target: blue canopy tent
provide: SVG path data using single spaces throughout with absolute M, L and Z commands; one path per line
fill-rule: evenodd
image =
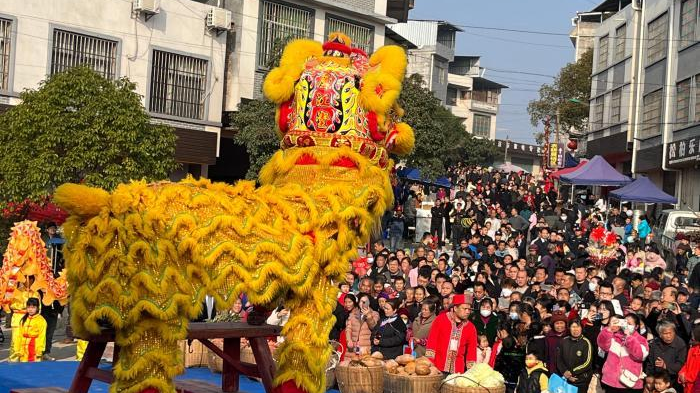
M 608 186 L 622 186 L 632 181 L 629 177 L 620 173 L 609 164 L 602 156 L 596 155 L 589 162 L 572 172 L 560 176 L 560 180 L 564 183 L 575 185 Z
M 646 177 L 640 176 L 631 183 L 621 188 L 615 190 L 610 193 L 610 196 L 621 201 L 648 203 L 656 203 L 677 204 L 677 198 L 666 193 L 661 190 L 652 182 Z
M 440 187 L 449 188 L 452 186 L 451 182 L 448 178 L 444 177 L 442 177 L 437 179 L 436 180 L 436 181 L 432 183 L 430 183 Z
M 438 186 L 439 187 L 450 188 L 452 184 L 450 180 L 445 177 L 441 177 L 433 181 L 427 179 L 421 178 L 419 169 L 414 168 L 403 168 L 397 172 L 398 177 L 405 178 L 414 181 L 421 182 L 426 184 Z

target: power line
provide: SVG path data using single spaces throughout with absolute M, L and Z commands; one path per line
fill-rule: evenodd
M 521 29 L 516 29 L 500 27 L 488 26 L 467 25 L 453 24 L 455 26 L 467 29 L 498 31 L 513 33 L 517 33 L 550 36 L 563 36 L 570 37 L 570 33 L 548 31 L 544 31 Z M 638 38 L 624 36 L 626 37 L 609 37 L 609 38 L 639 41 L 657 41 L 659 38 L 646 38 L 636 37 Z M 690 45 L 694 44 L 700 41 L 684 39 L 678 39 L 666 38 L 665 41 L 675 41 L 684 42 Z M 578 37 L 585 38 L 601 38 L 606 36 L 605 34 L 601 36 L 589 35 L 578 35 Z

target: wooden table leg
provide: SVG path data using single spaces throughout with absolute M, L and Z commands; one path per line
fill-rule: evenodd
M 275 375 L 276 369 L 266 338 L 259 337 L 249 339 L 257 365 L 261 375 L 262 382 L 267 393 L 272 393 L 273 389 L 273 380 Z
M 88 375 L 88 371 L 93 368 L 97 368 L 104 352 L 107 344 L 106 342 L 89 342 L 80 364 L 77 369 L 69 391 L 71 393 L 88 393 L 92 382 L 92 379 Z
M 222 380 L 222 391 L 228 393 L 234 393 L 239 391 L 239 373 L 228 361 L 223 361 Z M 224 352 L 233 359 L 240 360 L 240 338 L 224 338 Z

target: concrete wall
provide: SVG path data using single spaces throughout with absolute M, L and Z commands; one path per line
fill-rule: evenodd
M 225 102 L 224 111 L 236 111 L 242 99 L 253 99 L 262 98 L 261 87 L 267 70 L 257 67 L 258 39 L 261 0 L 227 0 L 226 7 L 234 12 L 235 26 L 235 45 L 229 45 Z M 385 22 L 381 20 L 386 11 L 386 0 L 344 0 L 337 3 L 330 1 L 316 1 L 288 0 L 284 3 L 314 10 L 314 17 L 312 39 L 321 42 L 326 41 L 326 19 L 329 14 L 341 17 L 345 20 L 372 27 L 374 31 L 373 50 L 384 45 Z M 354 9 L 353 13 L 347 9 Z
M 49 71 L 53 29 L 59 28 L 74 32 L 107 38 L 118 41 L 118 75 L 127 77 L 136 84 L 138 93 L 146 100 L 149 94 L 150 61 L 153 48 L 207 59 L 209 63 L 207 110 L 203 123 L 209 123 L 206 127 L 207 131 L 219 132 L 216 124 L 221 122 L 226 40 L 226 35 L 217 36 L 208 33 L 203 20 L 211 7 L 194 2 L 181 3 L 175 0 L 161 0 L 161 12 L 148 21 L 132 16 L 131 2 L 119 0 L 102 0 L 98 1 L 82 0 L 3 0 L 0 4 L 0 14 L 14 19 L 17 27 L 16 41 L 13 47 L 14 64 L 12 70 L 12 92 L 19 92 L 26 88 L 36 88 Z M 193 120 L 183 119 L 182 121 L 198 123 Z

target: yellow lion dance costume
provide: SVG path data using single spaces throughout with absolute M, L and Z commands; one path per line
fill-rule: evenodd
M 221 309 L 230 307 L 240 293 L 246 293 L 253 304 L 271 306 L 282 299 L 292 315 L 282 332 L 286 339 L 277 352 L 279 364 L 275 381 L 278 390 L 317 393 L 325 391 L 325 367 L 331 351 L 328 341 L 337 294 L 336 283 L 343 279 L 358 245 L 366 243 L 384 211 L 392 205 L 393 196 L 389 178 L 392 162 L 387 153 L 406 154 L 413 150 L 414 138 L 412 128 L 398 121 L 401 111 L 396 104 L 406 66 L 406 55 L 401 47 L 383 46 L 370 57 L 351 46 L 349 37 L 335 32 L 325 44 L 301 39 L 287 44 L 278 67 L 271 71 L 264 82 L 264 94 L 278 105 L 277 117 L 283 145 L 259 173 L 260 188 L 248 180 L 232 185 L 188 179 L 178 183 L 163 182 L 154 184 L 138 182 L 119 186 L 113 193 L 70 183 L 57 188 L 54 200 L 71 214 L 64 227 L 68 242 L 65 252 L 71 296 L 72 327 L 82 338 L 100 332 L 99 320 L 108 320 L 116 329 L 116 340 L 121 349 L 111 393 L 137 393 L 147 391 L 174 392 L 173 377 L 183 372 L 183 365 L 178 356 L 177 341 L 186 338 L 188 320 L 199 315 L 204 295 L 211 294 Z
M 11 325 L 13 329 L 13 348 L 18 339 L 20 321 L 26 313 L 26 303 L 29 298 L 41 298 L 44 305 L 51 305 L 56 299 L 62 304 L 66 304 L 68 300 L 68 293 L 65 272 L 61 272 L 58 278 L 54 278 L 50 261 L 47 255 L 47 250 L 44 242 L 41 238 L 41 232 L 36 222 L 25 220 L 14 224 L 0 270 L 0 308 L 7 312 L 12 312 Z M 13 352 L 11 347 L 10 361 L 17 361 L 19 354 Z

